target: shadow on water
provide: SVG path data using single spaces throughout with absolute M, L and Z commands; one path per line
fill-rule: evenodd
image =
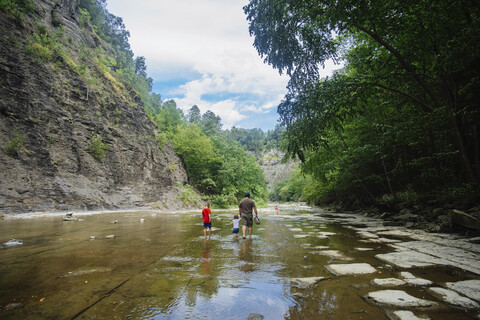
M 9 219 L 0 222 L 0 231 L 2 243 L 11 238 L 23 239 L 22 246 L 0 248 L 0 306 L 5 307 L 13 303 L 22 304 L 18 309 L 0 311 L 0 318 L 15 319 L 246 319 L 250 313 L 259 313 L 270 319 L 386 319 L 385 310 L 362 297 L 375 290 L 370 283 L 376 277 L 395 277 L 399 271 L 376 259 L 374 254 L 392 251 L 386 245 L 361 243 L 356 232 L 338 224 L 327 223 L 309 211 L 283 210 L 281 216 L 265 209 L 262 215 L 262 224 L 254 227 L 253 239 L 233 239 L 231 229 L 232 211 L 214 211 L 212 239 L 204 239 L 201 215 L 191 213 L 154 215 L 150 212 L 114 213 L 84 216 L 82 221 L 63 222 L 61 218 Z M 369 263 L 378 271 L 368 275 L 339 277 L 332 274 L 324 267 L 331 263 L 353 262 Z M 474 277 L 451 268 L 429 268 L 416 270 L 418 275 L 436 282 L 456 281 Z M 428 315 L 433 319 L 467 319 L 473 314 L 440 303 L 438 307 L 422 309 L 418 313 Z M 292 278 L 323 277 L 322 281 L 305 287 L 293 284 Z M 413 295 L 435 300 L 422 287 L 407 287 L 402 289 Z M 373 251 L 359 252 L 354 248 L 369 246 Z M 333 250 L 340 252 L 337 256 L 328 253 Z

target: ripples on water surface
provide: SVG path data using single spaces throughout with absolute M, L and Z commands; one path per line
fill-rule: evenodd
M 262 209 L 260 213 L 262 218 L 261 226 L 254 226 L 253 240 L 232 240 L 231 223 L 234 211 L 214 211 L 212 239 L 204 240 L 201 213 L 161 214 L 154 215 L 150 212 L 113 213 L 81 216 L 82 221 L 62 221 L 61 216 L 27 219 L 6 219 L 0 222 L 0 232 L 2 244 L 11 238 L 23 239 L 23 245 L 0 248 L 0 306 L 4 307 L 11 303 L 21 303 L 23 307 L 13 310 L 0 310 L 0 318 L 9 319 L 246 319 L 250 313 L 260 313 L 267 319 L 386 319 L 385 311 L 362 297 L 373 289 L 369 282 L 376 277 L 393 277 L 395 272 L 373 256 L 378 253 L 392 251 L 382 244 L 369 245 L 376 250 L 360 253 L 352 248 L 369 246 L 360 242 L 355 232 L 336 224 L 327 223 L 316 212 L 285 209 L 276 217 L 274 210 Z M 336 277 L 324 267 L 330 263 L 342 263 L 346 260 L 368 263 L 375 267 L 378 273 L 361 276 Z M 435 319 L 469 319 L 471 314 L 442 305 L 428 314 Z M 462 280 L 453 270 L 437 269 L 419 269 L 416 274 L 430 279 L 435 278 L 445 281 Z M 291 278 L 322 277 L 328 278 L 307 288 L 292 285 Z M 432 300 L 422 288 L 411 287 L 404 290 L 417 296 L 422 295 Z M 341 251 L 339 256 L 318 255 L 318 249 L 328 249 Z M 115 235 L 115 239 L 105 239 L 109 235 Z

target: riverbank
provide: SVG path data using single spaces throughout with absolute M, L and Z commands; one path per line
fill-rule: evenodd
M 328 209 L 333 212 L 347 212 L 373 218 L 378 218 L 385 221 L 385 225 L 392 226 L 402 226 L 409 229 L 418 229 L 431 232 L 461 233 L 480 236 L 480 230 L 477 226 L 477 222 L 480 223 L 480 205 L 469 208 L 461 208 L 461 209 L 446 205 L 437 207 L 425 205 L 415 205 L 417 206 L 399 207 L 371 206 L 366 208 L 356 209 L 348 208 L 341 206 L 333 206 Z

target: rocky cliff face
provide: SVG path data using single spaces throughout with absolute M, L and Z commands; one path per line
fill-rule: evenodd
M 291 160 L 284 162 L 282 160 L 284 156 L 284 152 L 277 149 L 273 149 L 265 153 L 264 153 L 261 159 L 261 167 L 264 172 L 267 181 L 267 185 L 269 192 L 272 192 L 275 184 L 283 180 L 289 179 L 292 172 L 298 164 L 295 161 Z
M 127 208 L 155 202 L 164 207 L 178 206 L 177 196 L 188 179 L 182 163 L 169 144 L 160 148 L 155 140 L 156 128 L 146 114 L 135 91 L 118 82 L 107 72 L 102 72 L 92 67 L 92 59 L 85 58 L 85 53 L 100 48 L 108 56 L 112 51 L 93 33 L 80 27 L 78 2 L 73 0 L 33 0 L 35 13 L 23 16 L 21 23 L 11 14 L 0 10 L 0 214 L 24 211 L 91 209 L 108 208 Z M 83 54 L 90 77 L 86 76 L 79 60 Z M 95 155 L 95 150 L 105 152 L 105 156 Z M 94 137 L 101 139 L 94 143 Z

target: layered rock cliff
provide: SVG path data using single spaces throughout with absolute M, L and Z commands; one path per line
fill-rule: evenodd
M 180 206 L 177 198 L 188 179 L 181 160 L 169 144 L 159 146 L 155 138 L 158 131 L 147 115 L 138 96 L 133 89 L 115 79 L 109 71 L 95 66 L 95 61 L 102 57 L 112 56 L 112 51 L 93 31 L 81 26 L 78 1 L 72 0 L 33 0 L 34 12 L 22 15 L 21 20 L 10 12 L 0 12 L 0 213 L 27 211 L 126 208 L 145 205 L 155 202 L 164 207 Z M 101 55 L 88 54 L 100 51 Z
M 289 179 L 292 172 L 298 164 L 292 160 L 282 161 L 285 154 L 281 151 L 277 149 L 272 149 L 262 155 L 261 161 L 261 167 L 265 175 L 267 182 L 268 191 L 273 192 L 275 184 L 279 182 L 284 180 Z

